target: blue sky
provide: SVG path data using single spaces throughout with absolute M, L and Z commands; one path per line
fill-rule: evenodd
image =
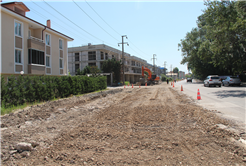
M 62 1 L 54 0 L 44 0 L 50 5 L 65 16 L 66 18 L 59 14 L 44 2 L 43 1 L 29 0 L 23 1 L 30 10 L 26 16 L 39 22 L 45 25 L 47 19 L 51 19 L 51 27 L 56 30 L 65 34 L 73 38 L 74 41 L 68 43 L 68 47 L 86 45 L 89 43 L 96 44 L 101 44 L 103 43 L 120 50 L 122 48 L 117 46 L 121 41 L 121 35 L 127 35 L 128 39 L 124 39 L 124 41 L 129 43 L 129 46 L 125 45 L 125 51 L 130 54 L 146 60 L 149 64 L 154 62 L 150 59 L 156 54 L 156 65 L 163 67 L 164 65 L 164 61 L 166 61 L 168 71 L 170 71 L 170 66 L 177 67 L 182 71 L 188 72 L 186 65 L 181 65 L 180 62 L 182 59 L 181 53 L 178 49 L 178 42 L 185 37 L 186 33 L 191 31 L 196 25 L 197 18 L 206 7 L 202 1 L 166 1 L 162 0 L 150 1 L 143 0 L 129 1 L 115 1 L 111 0 L 105 1 L 99 1 L 87 0 L 88 4 L 83 0 L 74 0 L 76 3 L 71 0 Z M 92 7 L 104 20 L 104 21 L 90 8 Z M 86 13 L 95 21 L 93 21 L 84 13 Z M 11 2 L 7 0 L 2 2 Z M 107 24 L 111 26 L 110 28 Z

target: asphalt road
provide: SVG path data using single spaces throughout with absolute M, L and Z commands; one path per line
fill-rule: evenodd
M 192 83 L 188 82 L 187 84 L 186 80 L 185 80 L 175 83 L 175 88 L 181 90 L 181 84 L 183 87 L 183 92 L 181 93 L 184 93 L 198 101 L 198 104 L 208 109 L 213 110 L 217 110 L 221 116 L 230 120 L 234 120 L 232 121 L 237 122 L 240 124 L 243 124 L 243 126 L 246 126 L 246 87 L 239 87 L 233 86 L 227 87 L 221 86 L 223 87 L 205 87 L 203 86 L 203 82 L 199 82 L 195 80 L 194 79 Z M 197 95 L 198 89 L 200 90 L 201 100 L 197 100 Z

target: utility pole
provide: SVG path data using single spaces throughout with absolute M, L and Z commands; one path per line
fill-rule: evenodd
M 172 65 L 170 66 L 171 70 L 170 73 L 171 71 L 171 78 L 172 76 Z
M 124 43 L 124 38 L 125 36 L 127 40 L 128 39 L 126 35 L 123 35 L 122 38 L 122 42 L 123 43 L 118 43 L 118 47 L 120 44 L 122 44 L 122 57 L 123 61 L 122 59 L 123 63 L 123 85 L 125 85 L 125 79 L 124 68 L 125 70 L 124 65 L 125 61 L 124 54 L 124 44 L 126 44 L 129 46 L 130 45 L 126 42 Z
M 165 71 L 166 67 L 166 61 L 164 61 L 164 75 L 166 75 L 166 69 Z
M 156 75 L 155 68 L 155 59 L 158 59 L 154 57 L 157 55 L 155 54 L 153 54 L 153 58 L 150 59 L 153 60 L 154 72 Z

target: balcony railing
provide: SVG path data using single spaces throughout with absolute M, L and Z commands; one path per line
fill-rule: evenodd
M 30 36 L 28 40 L 28 48 L 33 49 L 40 50 L 41 51 L 45 51 L 45 44 L 43 40 Z
M 31 36 L 28 38 L 34 40 L 44 43 L 45 42 L 41 39 Z

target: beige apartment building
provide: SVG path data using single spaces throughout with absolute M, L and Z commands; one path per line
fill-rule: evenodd
M 106 60 L 114 58 L 117 60 L 122 60 L 122 51 L 106 45 L 105 44 L 93 45 L 89 44 L 85 46 L 76 47 L 72 47 L 68 48 L 68 65 L 69 71 L 71 75 L 76 75 L 76 71 L 79 69 L 82 70 L 87 66 L 97 66 L 100 70 L 102 67 L 103 61 Z M 132 83 L 138 82 L 140 77 L 141 77 L 141 67 L 143 66 L 147 67 L 147 61 L 146 61 L 142 59 L 131 55 L 127 53 L 124 54 L 125 62 L 124 64 L 125 68 L 125 81 L 129 81 Z
M 26 17 L 26 12 L 30 11 L 24 3 L 20 2 L 11 2 L 9 3 L 2 3 L 1 6 L 1 75 L 6 77 L 10 75 L 20 75 L 21 72 L 23 76 L 24 75 L 55 75 L 59 76 L 68 74 L 68 62 L 67 55 L 68 53 L 67 42 L 73 40 L 72 38 L 65 35 L 51 28 L 51 24 L 50 20 L 47 20 L 47 25 L 44 25 L 36 21 Z

